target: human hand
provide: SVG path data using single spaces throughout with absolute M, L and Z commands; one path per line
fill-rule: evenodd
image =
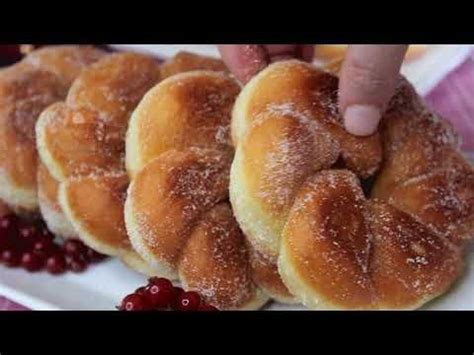
M 404 45 L 350 45 L 345 56 L 340 73 L 339 92 L 339 111 L 343 114 L 345 129 L 354 135 L 365 136 L 373 134 L 377 129 L 381 116 L 394 92 L 402 62 L 408 46 Z M 313 46 L 309 45 L 223 45 L 217 46 L 225 63 L 237 78 L 244 84 L 261 70 L 274 61 L 295 58 L 311 61 L 314 53 Z

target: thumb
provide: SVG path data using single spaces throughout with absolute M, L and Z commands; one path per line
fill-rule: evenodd
M 363 136 L 371 135 L 377 130 L 378 124 L 388 102 L 394 93 L 398 79 L 401 65 L 408 45 L 350 45 L 341 69 L 339 88 L 339 109 L 343 114 L 346 130 L 354 135 Z

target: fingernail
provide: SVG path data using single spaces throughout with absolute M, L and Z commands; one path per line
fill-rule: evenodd
M 373 134 L 377 129 L 379 122 L 381 118 L 381 113 L 379 108 L 375 106 L 369 105 L 352 105 L 347 107 L 344 113 L 344 122 L 346 130 L 350 133 L 357 136 L 367 136 Z

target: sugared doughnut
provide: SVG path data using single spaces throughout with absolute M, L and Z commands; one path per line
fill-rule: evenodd
M 126 149 L 126 162 L 127 170 L 132 177 L 150 161 L 161 154 L 171 149 L 183 150 L 188 147 L 213 148 L 224 151 L 233 152 L 232 144 L 229 138 L 229 130 L 228 122 L 222 123 L 223 117 L 230 117 L 230 112 L 239 88 L 224 75 L 208 71 L 205 76 L 199 70 L 171 77 L 160 83 L 159 90 L 155 88 L 147 93 L 141 103 L 133 113 L 127 134 Z
M 177 268 L 184 245 L 189 237 L 189 231 L 192 226 L 201 216 L 205 212 L 221 201 L 225 201 L 228 195 L 228 179 L 231 156 L 212 150 L 198 150 L 185 152 L 173 150 L 163 153 L 157 158 L 153 160 L 137 173 L 132 181 L 127 200 L 126 213 L 127 229 L 134 247 L 149 263 L 157 265 L 167 277 L 177 279 Z
M 446 291 L 462 272 L 462 241 L 474 236 L 474 170 L 461 155 L 457 138 L 451 127 L 427 110 L 411 86 L 402 78 L 377 134 L 363 138 L 350 136 L 344 130 L 341 117 L 337 111 L 337 78 L 334 74 L 295 60 L 272 64 L 256 76 L 243 88 L 234 107 L 232 121 L 232 135 L 236 150 L 230 175 L 230 198 L 235 215 L 252 248 L 268 259 L 277 261 L 279 274 L 291 293 L 301 302 L 311 308 L 328 309 L 410 309 L 417 308 Z
M 23 60 L 23 62 L 35 68 L 48 71 L 55 74 L 63 82 L 65 86 L 69 87 L 85 67 L 101 59 L 106 53 L 92 46 L 48 46 L 30 52 Z
M 357 137 L 350 134 L 345 130 L 337 108 L 337 77 L 321 70 L 316 70 L 312 65 L 296 61 L 287 61 L 273 64 L 257 75 L 244 87 L 235 104 L 232 122 L 232 136 L 234 145 L 237 145 L 253 121 L 259 118 L 261 113 L 265 111 L 292 114 L 298 116 L 305 116 L 312 117 L 314 122 L 322 129 L 330 133 L 333 139 L 337 141 L 341 152 L 341 156 L 347 166 L 363 178 L 373 175 L 380 166 L 382 155 L 382 149 L 378 133 L 368 137 Z
M 36 173 L 37 169 L 37 156 L 35 138 L 35 123 L 42 110 L 54 102 L 63 100 L 72 81 L 83 69 L 103 56 L 103 52 L 92 47 L 84 46 L 52 46 L 31 52 L 20 62 L 0 72 L 0 198 L 17 211 L 37 212 L 38 208 Z
M 129 53 L 121 53 L 107 56 L 83 71 L 73 83 L 65 101 L 56 103 L 43 111 L 36 125 L 38 150 L 43 163 L 48 169 L 51 175 L 59 184 L 59 203 L 63 212 L 78 235 L 87 245 L 104 254 L 120 257 L 129 265 L 147 274 L 155 274 L 154 270 L 148 265 L 133 251 L 125 229 L 123 213 L 126 192 L 129 182 L 124 163 L 125 147 L 125 135 L 131 113 L 148 89 L 160 80 L 159 65 L 152 57 Z
M 228 188 L 229 170 L 233 152 L 230 139 L 230 119 L 232 106 L 240 89 L 238 84 L 224 73 L 208 71 L 193 71 L 172 76 L 164 80 L 148 92 L 133 113 L 127 134 L 126 155 L 127 168 L 132 180 L 128 192 L 125 208 L 126 227 L 135 250 L 149 263 L 158 269 L 163 276 L 180 279 L 186 289 L 197 290 L 209 302 L 221 309 L 259 309 L 269 298 L 255 285 L 249 251 L 242 233 L 233 217 L 228 200 Z
M 71 224 L 63 212 L 59 203 L 58 194 L 60 183 L 52 177 L 45 165 L 40 162 L 38 168 L 37 185 L 38 183 L 38 200 L 41 214 L 50 231 L 56 235 L 65 238 L 74 237 L 76 236 L 76 232 Z
M 161 67 L 161 74 L 163 79 L 167 78 L 176 74 L 190 71 L 199 70 L 224 71 L 228 71 L 225 65 L 221 60 L 215 58 L 203 56 L 188 52 L 183 51 L 178 53 L 173 57 L 163 63 Z

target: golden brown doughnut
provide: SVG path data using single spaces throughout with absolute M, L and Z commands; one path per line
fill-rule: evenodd
M 255 289 L 250 268 L 248 251 L 241 231 L 233 216 L 229 203 L 221 203 L 206 212 L 197 223 L 182 252 L 182 257 L 179 264 L 180 279 L 185 281 L 186 288 L 198 290 L 207 298 L 211 300 L 215 306 L 221 309 L 251 309 L 260 308 L 266 297 L 262 294 L 254 295 L 262 292 Z
M 190 71 L 199 70 L 224 71 L 228 71 L 225 65 L 221 60 L 210 57 L 194 54 L 189 52 L 181 51 L 174 56 L 163 63 L 161 67 L 161 74 L 163 79 L 167 78 L 176 74 Z
M 38 167 L 37 180 L 39 205 L 41 214 L 50 231 L 59 236 L 66 238 L 71 237 L 75 237 L 77 234 L 73 227 L 64 214 L 58 200 L 58 195 L 60 183 L 52 177 L 45 165 L 40 162 Z
M 135 250 L 150 264 L 160 271 L 160 275 L 181 280 L 185 288 L 199 291 L 208 302 L 222 309 L 258 309 L 269 299 L 254 283 L 249 253 L 243 235 L 234 219 L 227 201 L 229 172 L 233 152 L 230 140 L 230 118 L 232 106 L 240 88 L 236 82 L 224 73 L 208 71 L 192 71 L 168 77 L 148 92 L 133 113 L 127 134 L 126 155 L 127 168 L 132 179 L 125 206 L 126 227 Z
M 283 282 L 297 299 L 311 308 L 338 309 L 408 309 L 417 308 L 446 291 L 462 271 L 462 242 L 474 236 L 474 170 L 461 155 L 457 138 L 451 127 L 426 109 L 412 87 L 402 78 L 376 135 L 361 139 L 347 135 L 341 125 L 341 119 L 337 112 L 337 79 L 335 75 L 295 60 L 271 64 L 244 87 L 234 106 L 232 121 L 232 137 L 237 150 L 231 167 L 230 196 L 235 215 L 252 248 L 270 260 L 277 260 L 279 272 Z M 364 194 L 362 184 L 368 187 L 369 200 Z M 371 188 L 367 178 L 376 182 Z
M 233 143 L 237 146 L 244 133 L 255 119 L 264 111 L 273 111 L 291 113 L 301 116 L 307 116 L 336 140 L 341 150 L 341 156 L 347 166 L 361 177 L 365 178 L 374 174 L 380 166 L 382 155 L 382 149 L 378 133 L 368 137 L 357 137 L 350 134 L 345 130 L 337 108 L 337 77 L 329 73 L 316 69 L 311 64 L 296 61 L 277 62 L 260 73 L 244 87 L 236 102 L 232 122 L 232 133 Z
M 59 202 L 62 210 L 78 235 L 87 245 L 104 254 L 120 257 L 129 265 L 147 274 L 155 274 L 154 270 L 148 265 L 133 251 L 125 229 L 123 213 L 126 192 L 129 182 L 124 163 L 125 145 L 125 135 L 130 114 L 147 90 L 160 80 L 159 64 L 151 57 L 129 53 L 121 53 L 107 56 L 83 71 L 73 83 L 65 101 L 49 106 L 41 115 L 36 125 L 38 150 L 43 163 L 51 175 L 59 184 Z
M 170 149 L 182 150 L 188 147 L 214 148 L 225 151 L 232 151 L 232 144 L 229 137 L 229 127 L 221 122 L 223 117 L 230 117 L 230 113 L 239 88 L 224 75 L 219 73 L 209 72 L 204 76 L 201 71 L 194 71 L 171 77 L 161 83 L 160 89 L 151 90 L 146 94 L 141 103 L 133 113 L 127 135 L 127 149 L 126 160 L 127 170 L 132 177 L 151 160 Z
M 341 308 L 360 309 L 414 309 L 444 292 L 459 275 L 462 267 L 462 258 L 460 250 L 410 216 L 384 203 L 372 202 L 367 203 L 355 175 L 343 170 L 326 170 L 308 179 L 294 204 L 284 231 L 279 264 L 283 279 L 294 294 L 306 305 L 312 308 L 335 309 Z
M 102 57 L 104 53 L 97 49 L 87 46 L 52 46 L 31 52 L 20 62 L 0 72 L 0 197 L 15 210 L 37 212 L 38 206 L 36 184 L 37 156 L 35 138 L 35 123 L 41 111 L 49 105 L 65 98 L 68 89 L 73 79 L 87 66 Z

